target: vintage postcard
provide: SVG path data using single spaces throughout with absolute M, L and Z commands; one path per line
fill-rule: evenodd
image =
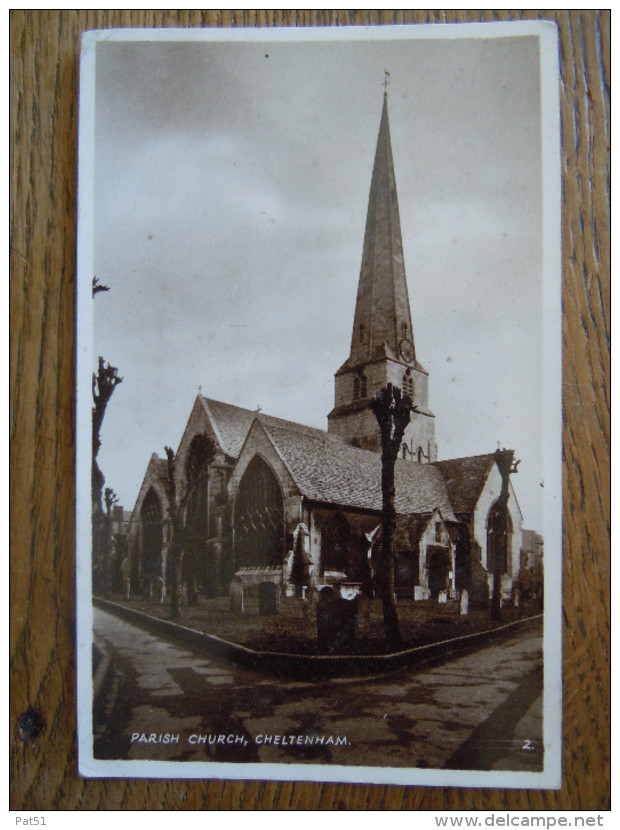
M 78 582 L 79 765 L 84 776 L 304 780 L 480 787 L 556 788 L 561 784 L 561 406 L 559 93 L 556 28 L 551 23 L 518 23 L 340 28 L 95 31 L 83 36 L 79 118 L 77 578 Z

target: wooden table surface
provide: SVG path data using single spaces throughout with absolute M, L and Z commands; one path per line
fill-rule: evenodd
M 198 10 L 12 10 L 10 14 L 11 266 L 10 289 L 11 338 L 10 663 L 11 809 L 90 810 L 100 809 L 321 810 L 609 809 L 610 803 L 610 331 L 609 202 L 610 12 L 606 10 L 494 11 Z M 563 780 L 561 791 L 536 791 L 233 781 L 87 780 L 77 775 L 76 738 L 74 553 L 74 436 L 76 160 L 79 44 L 82 31 L 93 28 L 380 24 L 520 19 L 556 20 L 560 34 L 563 200 L 563 316 L 564 562 L 563 613 L 564 681 Z M 40 712 L 46 725 L 37 739 L 22 744 L 16 726 L 19 715 L 30 707 Z

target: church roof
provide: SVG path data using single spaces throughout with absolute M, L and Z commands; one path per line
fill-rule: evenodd
M 353 447 L 334 436 L 321 430 L 302 426 L 294 423 L 261 416 L 261 423 L 302 494 L 311 500 L 366 510 L 380 512 L 382 508 L 381 475 L 381 454 Z M 447 517 L 453 518 L 448 493 L 441 473 L 430 465 L 423 465 L 400 459 L 396 461 L 395 478 L 395 504 L 397 513 L 431 512 L 438 506 Z
M 444 477 L 453 508 L 456 513 L 470 513 L 474 510 L 489 472 L 494 462 L 495 456 L 492 452 L 491 454 L 472 456 L 435 462 L 432 466 L 437 468 Z
M 381 454 L 351 446 L 338 437 L 322 430 L 200 396 L 220 441 L 222 450 L 232 458 L 238 458 L 253 422 L 258 418 L 302 494 L 310 500 L 378 512 L 382 510 L 381 475 Z M 429 514 L 439 507 L 445 521 L 455 520 L 454 513 L 471 513 L 474 509 L 495 458 L 493 453 L 424 464 L 398 459 L 395 470 L 396 510 L 413 521 L 411 514 Z M 165 459 L 158 459 L 164 473 Z
M 293 428 L 300 436 L 303 432 L 325 434 L 322 430 L 291 422 L 254 410 L 246 409 L 238 406 L 207 398 L 201 395 L 201 401 L 209 416 L 223 451 L 232 458 L 238 458 L 251 426 L 254 420 L 259 417 L 262 424 L 275 428 L 284 426 Z
M 223 452 L 233 458 L 237 459 L 256 413 L 250 410 L 204 397 L 200 395 L 199 397 L 209 417 Z

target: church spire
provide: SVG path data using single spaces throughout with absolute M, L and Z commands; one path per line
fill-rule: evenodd
M 428 404 L 428 374 L 416 359 L 404 261 L 398 202 L 389 126 L 387 90 L 389 74 L 386 70 L 383 106 L 371 180 L 362 258 L 349 357 L 335 374 L 335 404 L 328 416 L 328 431 L 359 447 L 381 451 L 381 439 L 376 420 L 368 404 L 388 384 L 399 388 L 413 401 L 414 410 L 404 438 L 400 456 L 417 462 L 434 461 L 437 457 L 434 416 Z
M 386 85 L 369 195 L 363 251 L 350 352 L 349 365 L 354 366 L 382 356 L 402 359 L 401 350 L 404 346 L 407 363 L 415 360 L 411 319 L 403 252 L 397 191 L 392 152 L 388 113 L 387 78 L 386 72 Z

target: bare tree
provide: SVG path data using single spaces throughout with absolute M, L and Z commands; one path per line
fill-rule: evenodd
M 93 298 L 97 293 L 106 292 L 110 290 L 108 286 L 103 285 L 99 283 L 98 277 L 94 276 L 92 282 L 92 294 Z
M 169 550 L 170 598 L 170 619 L 179 619 L 180 613 L 180 598 L 184 527 L 182 519 L 182 509 L 177 502 L 176 482 L 174 473 L 175 459 L 175 454 L 171 447 L 165 446 L 167 461 L 167 482 L 169 502 L 169 512 L 172 528 L 172 538 Z
M 105 362 L 101 355 L 98 359 L 98 371 L 92 375 L 93 406 L 92 411 L 92 457 L 91 476 L 93 588 L 98 590 L 106 588 L 105 567 L 109 533 L 107 527 L 108 509 L 104 511 L 103 498 L 103 489 L 105 478 L 98 464 L 97 458 L 101 443 L 101 429 L 107 406 L 116 386 L 124 380 L 118 374 L 118 369 Z M 92 296 L 109 290 L 108 286 L 101 285 L 95 275 L 92 281 Z
M 102 513 L 103 511 L 102 496 L 105 479 L 98 465 L 97 460 L 98 453 L 101 446 L 101 429 L 107 406 L 116 386 L 122 382 L 123 378 L 119 377 L 117 368 L 105 363 L 103 358 L 99 357 L 97 374 L 93 374 L 92 383 L 93 404 L 92 413 L 92 455 L 93 463 L 92 468 L 93 502 Z
M 382 552 L 378 570 L 386 638 L 391 647 L 398 648 L 403 645 L 395 599 L 394 556 L 392 548 L 396 521 L 394 476 L 395 464 L 404 434 L 411 417 L 411 412 L 414 407 L 410 398 L 402 395 L 400 389 L 388 384 L 369 404 L 379 424 L 382 446 Z
M 201 560 L 201 545 L 205 541 L 200 527 L 196 527 L 196 519 L 205 516 L 208 506 L 204 499 L 204 491 L 205 477 L 208 477 L 208 468 L 215 456 L 215 444 L 209 436 L 201 435 L 198 466 L 187 472 L 185 493 L 181 499 L 177 492 L 175 473 L 176 456 L 171 447 L 165 446 L 167 461 L 167 487 L 169 502 L 169 512 L 172 529 L 172 539 L 170 549 L 171 619 L 177 619 L 180 615 L 180 597 L 182 582 L 186 583 L 188 595 L 188 604 L 193 605 L 198 603 L 196 586 L 198 565 Z
M 493 563 L 493 589 L 491 601 L 491 619 L 496 620 L 501 619 L 501 582 L 502 576 L 507 567 L 508 553 L 508 538 L 510 530 L 508 506 L 510 492 L 509 487 L 510 475 L 517 473 L 520 460 L 514 461 L 514 451 L 505 449 L 495 451 L 495 459 L 502 478 L 502 485 L 500 495 L 496 504 L 497 514 L 497 525 L 495 529 L 493 550 L 494 554 Z
M 109 593 L 112 589 L 113 581 L 113 563 L 111 559 L 112 555 L 112 512 L 113 508 L 118 502 L 118 497 L 112 488 L 106 487 L 104 491 L 104 500 L 105 510 L 102 520 L 101 547 L 101 588 L 105 594 Z

